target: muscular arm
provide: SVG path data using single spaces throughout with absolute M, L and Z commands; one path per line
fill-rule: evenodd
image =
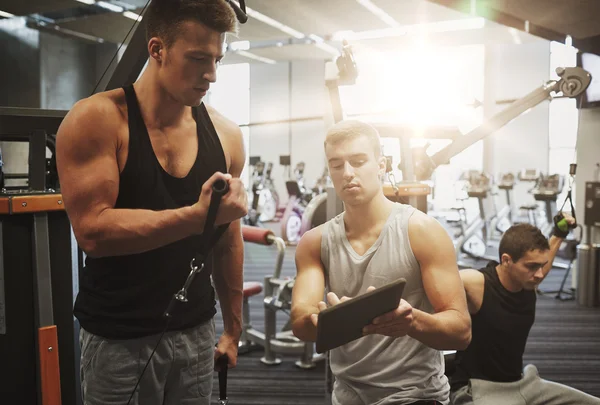
M 145 252 L 174 242 L 194 234 L 203 232 L 204 212 L 198 212 L 198 207 L 186 207 L 178 209 L 159 211 L 139 209 L 115 209 L 119 186 L 119 169 L 117 161 L 117 152 L 120 147 L 118 135 L 123 121 L 119 110 L 113 102 L 102 96 L 94 96 L 76 104 L 63 121 L 57 135 L 57 166 L 61 184 L 61 190 L 66 209 L 79 245 L 88 255 L 96 257 L 125 255 Z
M 318 303 L 323 300 L 325 288 L 325 283 L 324 268 L 320 258 L 321 231 L 321 227 L 317 227 L 304 234 L 297 247 L 295 259 L 296 263 L 297 273 L 292 294 L 292 301 L 291 316 L 293 332 L 295 336 L 304 341 L 316 341 L 317 329 L 311 320 L 311 314 L 319 314 Z
M 462 280 L 466 294 L 467 302 L 470 315 L 471 314 L 475 314 L 480 310 L 483 300 L 485 282 L 483 273 L 475 269 L 465 269 L 460 271 L 460 276 Z
M 243 274 L 244 248 L 240 220 L 236 220 L 229 225 L 228 229 L 218 242 L 213 255 L 213 280 L 219 299 L 224 325 L 224 331 L 235 338 L 239 338 L 242 328 Z M 235 178 L 239 178 L 245 163 L 245 153 L 241 130 L 233 123 L 223 126 L 216 125 L 217 120 L 212 120 L 223 135 L 222 140 L 230 152 L 231 159 L 230 173 Z
M 556 236 L 551 236 L 549 240 L 549 244 L 550 248 L 549 253 L 548 263 L 542 268 L 543 278 L 545 278 L 553 267 L 553 262 L 560 247 L 564 239 L 560 238 Z
M 465 293 L 457 267 L 455 253 L 452 243 L 447 233 L 438 222 L 422 213 L 417 211 L 409 221 L 409 239 L 416 258 L 420 264 L 424 288 L 428 298 L 435 312 L 431 314 L 413 308 L 413 321 L 408 335 L 435 349 L 444 350 L 456 349 L 461 350 L 465 349 L 471 341 L 471 323 L 466 301 Z

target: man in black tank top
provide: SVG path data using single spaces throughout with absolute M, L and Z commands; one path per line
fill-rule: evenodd
M 216 68 L 223 55 L 225 35 L 238 29 L 235 14 L 225 0 L 153 0 L 144 16 L 150 58 L 146 69 L 137 82 L 124 88 L 97 94 L 76 104 L 65 118 L 57 135 L 57 162 L 64 202 L 78 242 L 87 255 L 74 310 L 80 325 L 82 390 L 85 404 L 127 404 L 131 394 L 131 404 L 209 404 L 212 388 L 214 360 L 226 353 L 231 367 L 236 365 L 238 340 L 241 332 L 243 245 L 239 221 L 247 212 L 246 192 L 239 178 L 246 160 L 240 128 L 201 102 L 216 77 Z M 174 294 L 183 286 L 189 274 L 191 259 L 200 252 L 213 182 L 219 179 L 229 182 L 229 192 L 222 198 L 215 225 L 228 226 L 206 261 L 207 267 L 197 274 L 188 291 L 188 301 L 176 309 L 166 330 L 165 311 Z M 211 272 L 223 315 L 224 333 L 216 344 L 213 316 L 216 312 L 215 292 L 211 284 Z M 140 374 L 149 361 L 148 367 L 140 380 Z
M 496 404 L 517 405 L 600 404 L 600 400 L 569 387 L 541 379 L 534 365 L 527 365 L 523 370 L 523 356 L 529 332 L 535 320 L 536 288 L 551 270 L 554 257 L 568 233 L 555 229 L 549 242 L 537 228 L 528 224 L 517 224 L 505 232 L 499 246 L 500 263 L 492 261 L 482 270 L 469 269 L 460 271 L 466 293 L 472 320 L 472 340 L 467 349 L 456 353 L 456 371 L 451 377 L 451 400 L 454 405 L 481 405 Z M 571 225 L 576 221 L 569 214 L 563 214 Z

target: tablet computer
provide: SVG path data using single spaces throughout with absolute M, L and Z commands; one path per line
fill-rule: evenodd
M 318 315 L 316 349 L 317 353 L 322 353 L 363 337 L 362 329 L 373 321 L 377 317 L 398 308 L 407 279 L 401 278 L 384 286 L 346 301 L 322 311 Z

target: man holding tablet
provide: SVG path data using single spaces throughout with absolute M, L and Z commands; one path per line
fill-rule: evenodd
M 297 246 L 296 257 L 297 272 L 292 299 L 292 322 L 294 334 L 304 341 L 316 341 L 318 314 L 328 306 L 322 301 L 326 287 L 329 306 L 403 278 L 406 280 L 399 307 L 377 318 L 363 330 L 365 336 L 330 351 L 330 366 L 336 378 L 332 398 L 333 405 L 375 404 L 379 405 L 448 404 L 450 387 L 444 372 L 443 350 L 464 350 L 471 340 L 471 325 L 464 290 L 456 263 L 454 247 L 446 231 L 436 220 L 408 205 L 391 202 L 383 194 L 382 181 L 386 167 L 385 157 L 381 155 L 379 135 L 372 126 L 358 121 L 342 121 L 328 131 L 325 142 L 325 150 L 331 178 L 337 194 L 345 203 L 345 212 L 305 234 Z

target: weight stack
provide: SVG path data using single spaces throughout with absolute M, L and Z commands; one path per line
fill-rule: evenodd
M 600 244 L 580 244 L 577 249 L 577 258 L 578 268 L 576 296 L 578 304 L 585 307 L 600 307 Z

